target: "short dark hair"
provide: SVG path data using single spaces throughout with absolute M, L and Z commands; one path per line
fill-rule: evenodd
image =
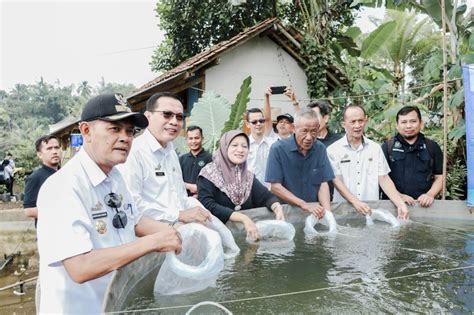
M 47 143 L 46 144 L 52 139 L 56 139 L 59 143 L 59 140 L 57 136 L 53 135 L 46 135 L 39 138 L 35 141 L 35 144 L 36 152 L 40 152 L 41 148 L 43 143 Z
M 250 108 L 252 109 L 248 109 L 245 113 L 245 116 L 244 116 L 247 121 L 248 121 L 248 117 L 250 113 L 261 113 L 263 116 L 263 111 L 261 109 L 257 108 Z
M 169 97 L 179 101 L 182 105 L 183 103 L 183 102 L 179 96 L 171 92 L 160 92 L 154 94 L 147 100 L 146 105 L 146 110 L 149 111 L 155 110 L 157 107 L 157 102 L 160 98 L 165 97 Z
M 186 134 L 187 136 L 188 132 L 195 130 L 199 130 L 202 138 L 203 134 L 203 132 L 201 127 L 194 125 L 189 126 L 186 130 Z
M 343 109 L 342 116 L 344 121 L 345 117 L 345 115 L 348 109 L 353 108 L 358 108 L 362 110 L 365 117 L 366 116 L 367 116 L 365 109 L 362 106 L 354 104 L 351 104 L 347 106 Z
M 415 111 L 420 121 L 422 120 L 421 115 L 421 113 L 418 107 L 414 106 L 405 106 L 397 112 L 396 119 L 397 124 L 399 120 L 399 116 L 404 116 L 408 114 L 413 111 Z
M 325 116 L 330 114 L 331 110 L 331 107 L 327 101 L 321 100 L 317 100 L 319 101 L 315 101 L 308 104 L 307 107 L 312 109 L 318 107 L 321 115 L 321 116 Z

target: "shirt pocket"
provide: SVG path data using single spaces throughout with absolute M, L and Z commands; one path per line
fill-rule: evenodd
M 416 171 L 422 173 L 426 174 L 430 174 L 431 172 L 430 167 L 431 169 L 430 161 L 431 163 L 431 158 L 429 153 L 427 150 L 423 150 L 419 152 L 418 151 L 417 156 L 420 162 L 416 163 Z
M 403 162 L 405 160 L 406 156 L 405 152 L 403 152 L 393 151 L 391 156 L 392 162 L 396 163 L 397 162 Z
M 324 174 L 324 168 L 322 167 L 315 167 L 317 168 L 312 168 L 310 171 L 310 179 L 309 181 L 312 186 L 316 186 L 321 184 L 323 182 Z

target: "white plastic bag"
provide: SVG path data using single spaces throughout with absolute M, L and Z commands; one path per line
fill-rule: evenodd
M 333 234 L 337 233 L 337 224 L 335 219 L 334 216 L 331 211 L 325 211 L 325 216 L 321 219 L 316 218 L 315 216 L 311 214 L 306 218 L 305 223 L 304 231 L 307 236 L 315 236 L 323 233 L 318 232 L 314 227 L 317 223 L 321 223 L 329 228 L 329 231 L 323 234 Z
M 374 220 L 388 223 L 393 227 L 399 227 L 400 223 L 395 216 L 390 213 L 389 211 L 382 209 L 373 209 L 372 211 L 372 215 L 366 215 L 366 226 L 370 226 L 374 224 Z
M 236 257 L 240 253 L 240 249 L 235 242 L 234 238 L 231 231 L 226 227 L 224 223 L 217 218 L 211 214 L 211 222 L 205 224 L 207 227 L 219 233 L 222 243 L 224 250 L 224 259 L 228 259 Z
M 293 240 L 295 235 L 295 231 L 294 226 L 290 223 L 284 221 L 278 220 L 264 220 L 256 222 L 255 224 L 260 235 L 260 241 L 279 241 L 284 240 L 289 241 Z M 247 242 L 253 243 L 253 241 L 247 238 Z
M 224 257 L 221 239 L 218 233 L 200 224 L 194 223 L 189 223 L 178 228 L 182 238 L 182 252 L 178 256 L 173 252 L 168 252 L 156 279 L 154 289 L 154 293 L 163 295 L 182 294 L 196 292 L 215 285 L 216 280 L 219 273 L 224 267 Z

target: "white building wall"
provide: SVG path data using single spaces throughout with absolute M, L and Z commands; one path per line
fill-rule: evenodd
M 233 104 L 243 80 L 251 74 L 252 78 L 250 101 L 247 108 L 257 107 L 262 109 L 263 105 L 264 90 L 269 86 L 292 86 L 298 99 L 308 99 L 307 90 L 307 79 L 303 70 L 292 57 L 271 40 L 267 37 L 257 37 L 244 44 L 222 55 L 219 64 L 206 70 L 206 90 L 212 90 L 227 98 Z M 288 97 L 281 95 L 274 95 L 270 100 L 273 114 L 286 113 L 294 114 L 294 110 L 291 102 Z M 299 106 L 304 106 L 307 102 L 302 101 Z M 276 117 L 272 117 L 274 121 Z

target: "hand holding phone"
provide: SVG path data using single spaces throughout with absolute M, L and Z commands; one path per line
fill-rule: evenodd
M 288 87 L 284 86 L 273 86 L 271 87 L 270 87 L 272 95 L 278 94 L 282 94 L 284 93 L 286 88 Z

